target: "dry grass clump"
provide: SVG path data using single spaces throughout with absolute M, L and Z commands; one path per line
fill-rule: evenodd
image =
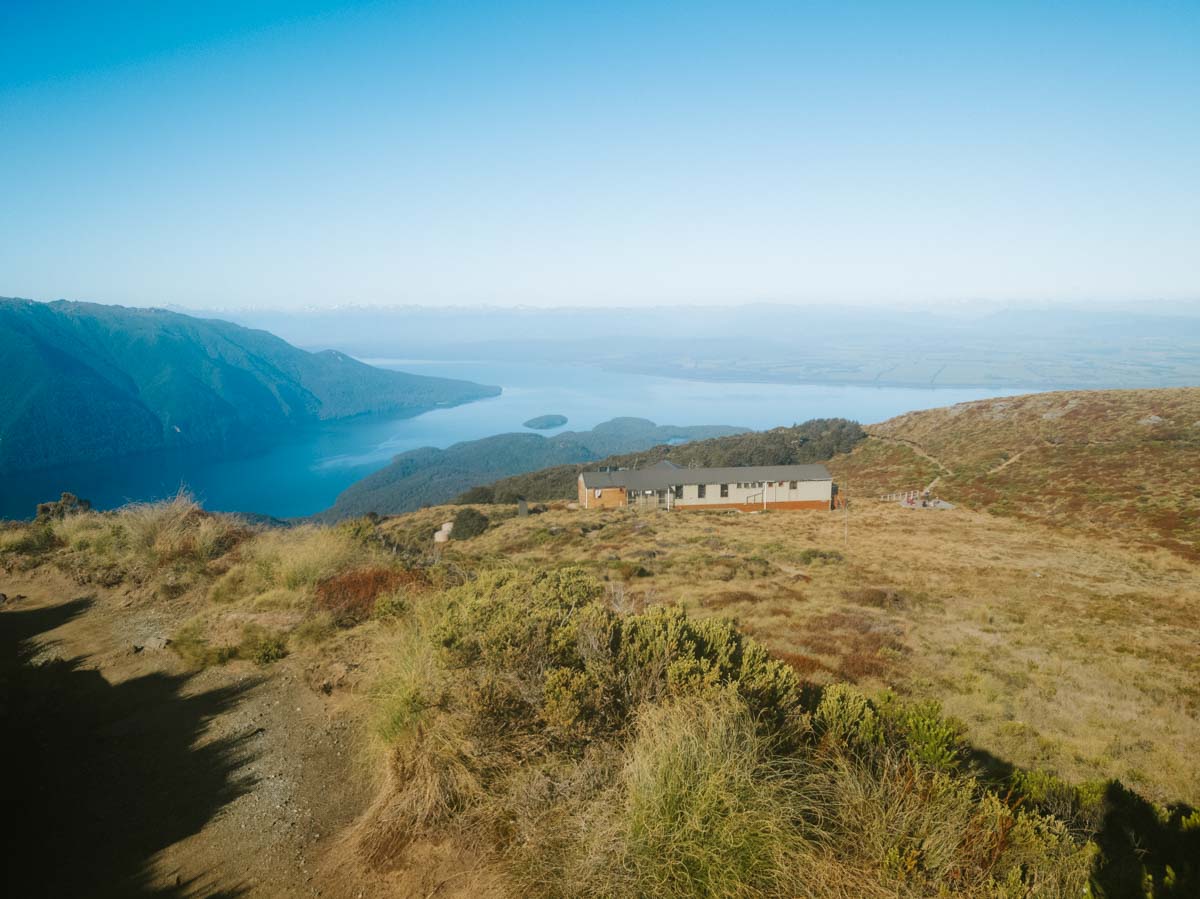
M 69 495 L 55 504 L 35 522 L 11 527 L 0 547 L 0 554 L 8 563 L 31 567 L 52 556 L 55 563 L 78 580 L 110 586 L 127 581 L 153 587 L 160 596 L 174 597 L 202 580 L 206 567 L 254 534 L 233 516 L 205 513 L 186 492 L 159 503 L 134 504 L 112 512 L 100 513 L 92 511 L 84 504 L 67 502 Z
M 60 547 L 62 543 L 54 528 L 45 523 L 36 523 L 27 525 L 12 523 L 0 532 L 0 560 L 6 569 L 33 567 L 40 563 L 44 555 Z
M 424 589 L 432 582 L 417 551 L 381 534 L 376 521 L 364 519 L 337 526 L 266 530 L 248 527 L 236 516 L 207 513 L 184 492 L 164 502 L 133 504 L 111 512 L 95 512 L 66 496 L 57 503 L 47 504 L 41 519 L 30 523 L 5 523 L 0 531 L 0 566 L 24 570 L 50 562 L 83 583 L 137 588 L 142 596 L 168 600 L 203 589 L 212 604 L 176 636 L 176 649 L 193 664 L 212 664 L 239 657 L 267 661 L 279 657 L 292 633 L 300 643 L 320 642 L 330 634 L 334 625 L 349 626 L 370 618 L 378 599 L 385 597 L 391 615 L 405 607 L 408 591 Z M 443 584 L 462 581 L 462 574 L 452 563 L 436 569 L 436 581 Z M 231 629 L 262 626 L 270 638 L 231 636 Z
M 370 564 L 380 558 L 379 554 L 356 539 L 347 530 L 313 526 L 305 526 L 284 531 L 270 531 L 258 535 L 255 540 L 242 547 L 228 570 L 215 581 L 210 589 L 210 599 L 217 603 L 232 603 L 250 599 L 272 589 L 283 589 L 305 597 L 321 582 L 353 568 Z
M 238 541 L 247 535 L 246 529 L 237 527 L 228 517 L 205 513 L 190 495 L 182 492 L 173 499 L 165 502 L 132 504 L 121 509 L 117 516 L 124 533 L 124 545 L 137 556 L 161 565 L 179 559 L 208 561 L 228 552 Z
M 572 838 L 553 845 L 549 854 L 526 838 L 512 857 L 521 886 L 541 895 L 585 894 L 629 897 L 837 895 L 851 880 L 829 885 L 830 864 L 814 877 L 821 853 L 803 834 L 804 801 L 796 768 L 774 754 L 743 702 L 734 693 L 720 693 L 709 698 L 691 697 L 644 709 L 626 749 L 625 762 L 606 789 L 576 811 Z M 539 829 L 551 827 L 551 821 L 541 821 Z M 858 895 L 873 893 L 868 885 Z
M 218 641 L 213 638 L 209 624 L 202 619 L 197 618 L 190 621 L 174 635 L 171 646 L 185 662 L 197 668 L 226 663 L 235 659 L 243 659 L 261 665 L 267 665 L 280 660 L 288 654 L 286 635 L 266 628 L 252 622 L 243 626 L 236 640 Z
M 430 579 L 423 570 L 404 567 L 401 556 L 396 556 L 377 539 L 373 523 L 363 520 L 336 527 L 308 526 L 259 533 L 223 559 L 223 572 L 212 582 L 207 594 L 212 605 L 202 617 L 211 640 L 225 630 L 222 621 L 240 621 L 248 615 L 272 619 L 283 636 L 296 645 L 318 643 L 329 638 L 337 627 L 351 627 L 367 620 L 375 611 L 377 601 L 385 597 L 397 608 L 404 608 L 408 591 L 426 589 Z
M 740 604 L 754 604 L 762 601 L 767 598 L 746 590 L 724 590 L 703 598 L 702 603 L 705 608 L 714 610 L 723 609 Z

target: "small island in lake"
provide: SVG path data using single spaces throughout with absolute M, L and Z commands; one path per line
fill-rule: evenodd
M 545 430 L 563 426 L 568 422 L 567 417 L 559 414 L 547 414 L 532 418 L 524 422 L 524 427 L 537 430 Z

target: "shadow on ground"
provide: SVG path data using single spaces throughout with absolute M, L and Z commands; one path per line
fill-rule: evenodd
M 1076 790 L 1065 785 L 1030 802 L 1066 822 L 1077 837 L 1094 839 L 1099 849 L 1091 873 L 1091 894 L 1099 899 L 1125 899 L 1130 896 L 1169 899 L 1200 896 L 1200 812 L 1183 802 L 1160 809 L 1118 781 L 1109 781 L 1096 790 Z M 982 776 L 1003 792 L 1012 788 L 1017 770 L 1013 765 L 985 751 L 972 748 L 969 757 Z
M 196 746 L 209 720 L 232 707 L 252 684 L 184 695 L 188 677 L 157 673 L 113 684 L 77 659 L 55 659 L 53 646 L 37 638 L 87 611 L 88 600 L 75 600 L 54 607 L 0 612 L 0 761 L 3 765 L 6 837 L 5 894 L 11 896 L 109 896 L 138 897 L 229 896 L 240 893 L 198 879 L 155 885 L 150 865 L 155 853 L 200 830 L 221 808 L 254 785 L 241 771 L 251 759 L 244 737 L 215 740 Z

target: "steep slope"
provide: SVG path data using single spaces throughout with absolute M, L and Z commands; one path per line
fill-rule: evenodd
M 585 469 L 603 467 L 623 468 L 646 466 L 667 459 L 684 466 L 716 467 L 734 465 L 766 465 L 797 464 L 825 461 L 835 454 L 849 452 L 865 435 L 857 423 L 844 419 L 815 419 L 793 426 L 712 438 L 675 446 L 662 444 L 637 451 L 612 455 L 601 459 L 593 458 L 502 479 L 492 484 L 465 492 L 458 500 L 462 502 L 512 502 L 518 497 L 539 501 L 574 498 L 576 494 L 576 478 Z
M 422 448 L 397 455 L 391 464 L 343 490 L 333 507 L 313 518 L 326 522 L 368 513 L 397 514 L 428 505 L 449 501 L 464 490 L 515 474 L 556 465 L 575 465 L 595 460 L 615 452 L 634 452 L 670 442 L 701 440 L 718 435 L 737 435 L 742 429 L 721 425 L 678 427 L 636 418 L 616 418 L 585 432 L 565 432 L 549 437 L 527 433 L 512 433 L 459 443 L 445 449 Z
M 1130 544 L 1161 546 L 1190 559 L 1200 558 L 1200 484 L 1195 473 L 1200 465 L 1200 387 L 1172 389 L 1056 392 L 966 403 L 944 408 L 910 413 L 867 428 L 870 439 L 848 456 L 832 460 L 830 466 L 838 480 L 849 481 L 854 496 L 918 488 L 936 481 L 935 489 L 941 496 L 972 508 L 1046 522 L 1071 529 L 1113 536 Z
M 499 393 L 498 388 L 376 369 L 337 352 L 307 353 L 270 334 L 219 321 L 199 319 L 167 311 L 58 301 L 51 304 L 0 298 L 0 471 L 10 472 L 107 458 L 157 449 L 266 438 L 282 429 L 308 422 L 374 412 L 413 413 L 439 405 L 460 403 Z

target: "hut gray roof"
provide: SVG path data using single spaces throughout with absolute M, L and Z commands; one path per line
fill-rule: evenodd
M 657 490 L 677 485 L 791 481 L 821 481 L 832 480 L 832 476 L 823 464 L 799 464 L 793 465 L 753 466 L 710 468 L 685 468 L 656 465 L 650 468 L 607 471 L 590 471 L 582 473 L 584 486 L 589 489 L 620 487 L 635 490 Z

